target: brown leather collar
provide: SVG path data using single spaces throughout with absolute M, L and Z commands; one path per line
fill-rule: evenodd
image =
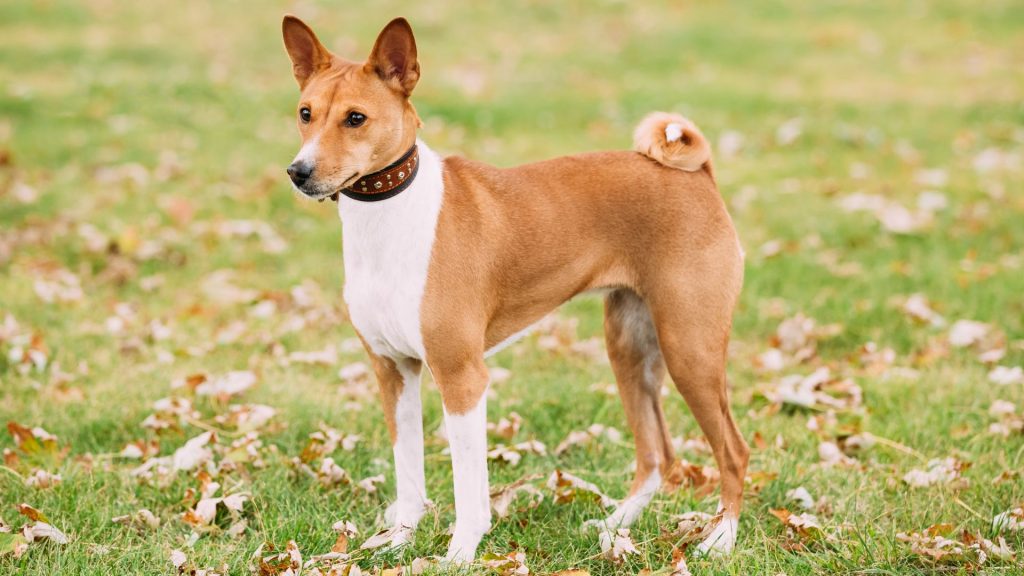
M 381 201 L 395 196 L 407 188 L 418 173 L 419 163 L 418 145 L 414 144 L 403 156 L 390 165 L 379 171 L 362 177 L 348 188 L 342 189 L 340 193 L 355 200 L 367 202 Z M 336 194 L 332 199 L 337 200 Z

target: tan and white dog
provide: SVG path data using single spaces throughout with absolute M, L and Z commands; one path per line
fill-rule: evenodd
M 694 124 L 679 116 L 654 112 L 636 128 L 633 151 L 594 152 L 502 169 L 458 157 L 441 158 L 416 136 L 420 121 L 409 98 L 421 75 L 411 25 L 399 17 L 383 28 L 367 61 L 351 62 L 328 52 L 307 25 L 291 15 L 283 20 L 284 41 L 301 91 L 297 122 L 303 144 L 288 172 L 298 192 L 315 199 L 335 198 L 343 227 L 345 298 L 352 321 L 372 361 L 393 446 L 398 499 L 389 509 L 389 543 L 398 546 L 409 541 L 428 504 L 424 475 L 420 372 L 425 364 L 441 392 L 454 476 L 455 524 L 447 560 L 471 560 L 491 523 L 487 467 L 486 396 L 490 376 L 484 358 L 512 341 L 547 314 L 580 292 L 605 290 L 605 328 L 608 353 L 635 440 L 637 467 L 629 495 L 602 524 L 605 534 L 633 523 L 676 462 L 658 394 L 666 369 L 706 435 L 721 473 L 721 521 L 701 545 L 701 551 L 729 552 L 735 541 L 749 449 L 732 419 L 726 384 L 726 359 L 733 312 L 743 279 L 743 256 L 734 227 L 716 187 L 708 143 Z

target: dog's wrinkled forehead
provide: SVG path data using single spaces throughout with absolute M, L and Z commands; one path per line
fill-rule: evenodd
M 373 120 L 389 114 L 396 108 L 401 109 L 401 98 L 391 90 L 375 74 L 367 73 L 362 64 L 339 62 L 323 72 L 312 77 L 300 93 L 299 106 L 309 107 L 311 123 L 339 124 L 349 112 L 356 111 Z

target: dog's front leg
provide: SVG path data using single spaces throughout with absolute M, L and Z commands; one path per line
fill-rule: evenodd
M 380 389 L 383 408 L 393 447 L 397 493 L 397 498 L 384 515 L 391 524 L 391 529 L 385 533 L 388 546 L 395 547 L 408 543 L 429 502 L 426 493 L 424 470 L 424 446 L 422 412 L 420 393 L 420 361 L 407 359 L 393 361 L 387 358 L 375 357 L 371 354 Z
M 431 365 L 432 372 L 441 392 L 453 466 L 456 521 L 446 560 L 456 562 L 472 561 L 481 538 L 489 530 L 491 522 L 487 465 L 486 408 L 486 389 L 489 382 L 489 375 L 481 355 L 478 359 L 444 367 Z

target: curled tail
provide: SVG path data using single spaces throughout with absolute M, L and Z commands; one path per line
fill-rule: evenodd
M 662 112 L 652 112 L 643 119 L 634 132 L 634 150 L 664 165 L 686 171 L 697 171 L 703 168 L 713 175 L 711 159 L 711 147 L 697 126 L 692 122 L 681 115 Z

